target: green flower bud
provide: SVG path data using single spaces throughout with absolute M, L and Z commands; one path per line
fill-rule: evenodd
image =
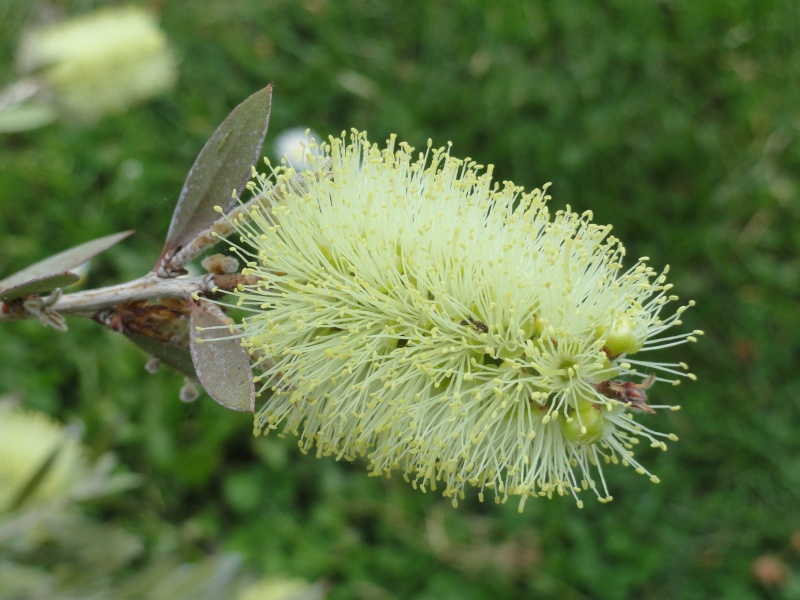
M 610 330 L 605 337 L 605 348 L 614 356 L 624 353 L 631 354 L 638 352 L 642 347 L 644 340 L 639 338 L 634 331 L 634 322 L 628 315 L 623 315 L 615 319 Z
M 572 442 L 582 445 L 587 445 L 592 444 L 598 441 L 602 438 L 604 430 L 604 420 L 600 410 L 594 403 L 576 410 L 570 410 L 568 419 L 564 419 L 560 421 L 561 430 L 565 438 Z

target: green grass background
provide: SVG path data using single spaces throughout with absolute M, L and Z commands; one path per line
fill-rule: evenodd
M 553 205 L 593 210 L 596 222 L 613 223 L 630 256 L 649 255 L 657 268 L 669 262 L 676 293 L 698 302 L 685 316 L 685 327 L 706 330 L 700 343 L 670 350 L 667 357 L 688 362 L 700 381 L 652 390 L 659 401 L 682 404 L 683 411 L 651 418 L 654 425 L 681 437 L 666 453 L 645 451 L 642 459 L 663 481 L 657 486 L 621 467 L 606 470 L 615 501 L 577 509 L 570 498 L 528 502 L 525 510 L 468 500 L 455 510 L 438 495 L 417 493 L 399 479 L 368 479 L 362 466 L 301 456 L 292 439 L 252 439 L 250 417 L 228 412 L 206 397 L 189 406 L 177 401 L 182 378 L 166 370 L 151 376 L 144 372 L 145 357 L 121 336 L 73 318 L 67 335 L 27 322 L 0 325 L 0 394 L 17 394 L 25 404 L 86 425 L 85 442 L 94 454 L 112 450 L 131 471 L 146 475 L 144 486 L 104 504 L 102 516 L 144 537 L 149 557 L 175 551 L 188 562 L 218 551 L 238 551 L 255 572 L 326 580 L 331 598 L 800 598 L 800 223 L 800 3 L 784 0 L 551 2 L 294 0 L 203 2 L 161 0 L 142 3 L 155 11 L 180 57 L 180 79 L 173 93 L 89 128 L 58 125 L 0 138 L 0 273 L 9 273 L 58 250 L 109 233 L 134 227 L 137 234 L 94 261 L 89 285 L 116 283 L 146 273 L 157 259 L 183 179 L 204 142 L 233 106 L 270 81 L 275 85 L 269 140 L 287 127 L 308 126 L 325 135 L 355 126 L 379 141 L 393 132 L 414 145 L 454 143 L 454 154 L 494 164 L 497 176 L 532 188 L 552 180 Z M 41 13 L 43 2 L 5 0 L 0 5 L 0 84 L 13 80 L 12 55 L 19 31 Z M 775 555 L 790 571 L 784 585 L 764 586 L 752 573 L 756 558 Z M 63 0 L 46 5 L 73 15 L 108 3 Z

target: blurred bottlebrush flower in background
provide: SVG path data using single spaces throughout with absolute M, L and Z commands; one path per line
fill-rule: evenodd
M 84 451 L 78 440 L 60 424 L 42 413 L 0 405 L 0 505 L 0 514 L 5 513 L 23 503 L 27 506 L 42 504 L 65 497 L 87 474 L 89 470 Z
M 22 35 L 16 58 L 18 70 L 24 78 L 4 91 L 0 103 L 0 130 L 22 130 L 41 125 L 60 117 L 80 122 L 94 122 L 106 114 L 123 111 L 137 103 L 169 90 L 177 79 L 177 61 L 156 21 L 149 13 L 133 6 L 105 9 L 47 26 L 32 28 Z
M 251 584 L 238 595 L 237 600 L 322 600 L 325 596 L 324 588 L 320 583 L 312 584 L 300 579 L 286 579 L 274 577 L 269 577 L 257 581 Z
M 643 258 L 623 271 L 624 248 L 607 227 L 591 223 L 591 213 L 548 212 L 546 187 L 528 192 L 509 182 L 493 183 L 492 170 L 431 147 L 421 154 L 392 137 L 383 150 L 355 130 L 348 139 L 345 134 L 311 153 L 313 170 L 298 173 L 284 165 L 250 183 L 263 200 L 234 222 L 242 241 L 234 246 L 259 283 L 238 288 L 236 305 L 249 312 L 235 333 L 255 356 L 261 391 L 271 393 L 256 418 L 256 432 L 274 429 L 299 436 L 302 450 L 349 460 L 365 457 L 374 476 L 400 471 L 416 488 L 436 490 L 440 481 L 456 505 L 468 485 L 477 488 L 481 500 L 488 489 L 499 503 L 518 495 L 521 511 L 528 496 L 575 495 L 588 489 L 603 501 L 612 499 L 601 472 L 605 463 L 621 463 L 658 481 L 633 455 L 640 439 L 665 450 L 664 439 L 678 439 L 638 423 L 631 415 L 665 407 L 648 405 L 646 390 L 656 381 L 678 382 L 681 376 L 693 378 L 684 363 L 652 362 L 639 355 L 694 340 L 699 331 L 666 336 L 688 304 L 663 315 L 666 305 L 675 301 L 664 272 L 655 272 Z
M 191 565 L 174 547 L 144 561 L 146 544 L 140 536 L 104 517 L 91 516 L 82 510 L 82 503 L 127 490 L 141 483 L 141 477 L 122 470 L 110 454 L 91 461 L 71 426 L 64 426 L 45 414 L 20 407 L 10 400 L 0 398 L 0 556 L 0 598 L 136 598 L 144 596 L 158 598 L 197 597 L 209 593 L 215 597 L 234 597 L 254 575 L 245 571 L 240 557 L 230 553 L 214 553 Z M 321 596 L 302 596 L 311 600 Z

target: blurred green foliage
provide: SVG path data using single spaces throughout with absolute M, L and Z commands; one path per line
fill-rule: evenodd
M 665 454 L 647 450 L 644 460 L 663 481 L 658 486 L 621 468 L 606 470 L 615 501 L 578 510 L 570 499 L 528 502 L 525 513 L 468 499 L 456 511 L 434 493 L 415 492 L 402 481 L 370 479 L 360 466 L 302 457 L 291 439 L 252 439 L 249 416 L 227 412 L 205 397 L 190 406 L 177 401 L 182 378 L 171 372 L 144 373 L 145 357 L 119 336 L 73 318 L 66 336 L 27 321 L 0 327 L 0 393 L 19 395 L 26 405 L 86 424 L 85 442 L 97 455 L 111 449 L 147 482 L 105 508 L 104 517 L 141 536 L 151 557 L 178 550 L 186 560 L 199 560 L 217 550 L 240 552 L 256 572 L 326 580 L 332 598 L 789 598 L 800 598 L 800 218 L 800 4 L 791 0 L 621 1 L 616 2 L 301 0 L 143 3 L 155 11 L 181 58 L 181 79 L 173 94 L 84 130 L 64 124 L 0 139 L 0 273 L 10 273 L 65 247 L 131 227 L 138 233 L 93 262 L 89 285 L 104 285 L 140 275 L 157 259 L 183 179 L 203 143 L 232 108 L 256 89 L 275 81 L 271 132 L 304 125 L 324 134 L 356 126 L 378 141 L 393 132 L 414 145 L 454 143 L 454 154 L 494 164 L 497 176 L 530 187 L 552 180 L 553 205 L 593 210 L 598 223 L 612 222 L 632 256 L 649 255 L 655 267 L 670 262 L 676 292 L 699 303 L 685 318 L 685 327 L 707 331 L 700 343 L 669 351 L 669 358 L 689 361 L 700 382 L 653 390 L 660 401 L 683 404 L 683 411 L 653 418 L 682 439 Z M 70 14 L 101 6 L 103 2 L 6 0 L 0 7 L 0 84 L 11 82 L 14 43 L 23 27 L 54 10 Z M 763 557 L 778 565 L 776 578 L 764 576 Z

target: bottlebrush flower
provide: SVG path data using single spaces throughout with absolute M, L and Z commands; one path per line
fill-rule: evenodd
M 456 505 L 467 487 L 476 487 L 481 501 L 488 489 L 499 503 L 518 495 L 521 511 L 528 496 L 574 495 L 589 489 L 602 501 L 610 500 L 601 465 L 620 462 L 657 481 L 636 459 L 632 451 L 641 438 L 660 449 L 676 437 L 639 424 L 632 415 L 668 407 L 648 405 L 646 389 L 656 381 L 678 382 L 680 375 L 694 379 L 684 363 L 650 362 L 639 355 L 695 340 L 700 331 L 667 336 L 688 304 L 662 317 L 666 305 L 675 301 L 664 272 L 656 273 L 643 258 L 623 271 L 624 248 L 607 227 L 591 223 L 591 212 L 547 211 L 547 186 L 528 192 L 510 182 L 492 183 L 492 169 L 452 157 L 446 148 L 419 153 L 392 137 L 383 150 L 356 131 L 310 151 L 315 170 L 298 173 L 284 165 L 250 185 L 261 198 L 234 222 L 242 241 L 235 248 L 259 283 L 237 290 L 237 305 L 249 312 L 234 333 L 253 354 L 261 390 L 270 394 L 256 417 L 256 433 L 273 429 L 299 436 L 301 450 L 349 460 L 365 457 L 374 476 L 400 471 L 416 488 L 442 490 Z

